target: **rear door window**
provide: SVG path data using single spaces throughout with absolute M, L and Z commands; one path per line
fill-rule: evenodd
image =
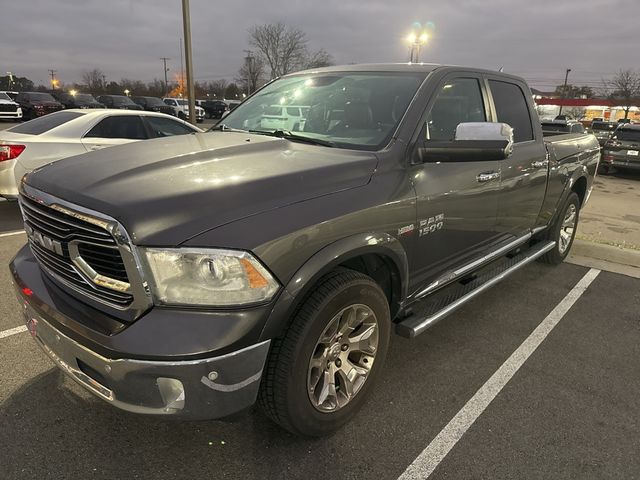
M 194 133 L 194 130 L 182 123 L 171 119 L 152 116 L 146 116 L 146 120 L 151 128 L 155 137 L 164 137 Z
M 494 102 L 497 115 L 497 121 L 509 124 L 514 130 L 514 139 L 515 143 L 533 140 L 533 128 L 529 108 L 522 90 L 518 85 L 502 81 L 493 80 L 489 80 L 490 87 Z
M 148 139 L 148 136 L 143 123 L 140 117 L 136 115 L 117 115 L 103 119 L 90 130 L 85 136 L 87 138 L 116 138 L 138 140 Z
M 84 113 L 59 111 L 49 114 L 16 126 L 7 130 L 16 133 L 34 135 L 39 135 L 70 121 L 84 115 Z

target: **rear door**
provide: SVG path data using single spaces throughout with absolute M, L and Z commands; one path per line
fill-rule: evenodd
M 499 178 L 500 162 L 488 161 L 421 163 L 412 166 L 410 172 L 417 196 L 417 212 L 416 233 L 417 268 L 415 273 L 421 281 L 427 282 L 448 268 L 465 263 L 485 250 L 499 235 L 496 225 L 498 198 L 500 186 Z M 454 140 L 457 125 L 464 122 L 483 122 L 489 119 L 489 105 L 485 87 L 481 77 L 470 73 L 445 77 L 428 106 L 417 143 L 428 147 L 430 141 Z M 490 179 L 486 180 L 481 174 L 489 175 Z
M 114 115 L 102 119 L 83 136 L 82 142 L 87 150 L 98 150 L 105 147 L 127 143 L 133 141 L 149 139 L 149 135 L 141 118 L 139 115 Z
M 523 235 L 535 226 L 545 197 L 549 165 L 543 139 L 536 137 L 541 134 L 539 129 L 534 129 L 531 114 L 534 110 L 532 101 L 524 84 L 501 77 L 489 77 L 487 82 L 493 101 L 492 115 L 495 121 L 509 124 L 514 130 L 514 146 L 512 156 L 500 162 L 501 177 L 498 204 L 498 227 L 501 233 L 517 236 Z

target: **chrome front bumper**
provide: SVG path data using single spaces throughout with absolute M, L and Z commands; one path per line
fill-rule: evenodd
M 264 365 L 269 348 L 270 340 L 265 341 L 226 355 L 190 361 L 154 361 L 127 359 L 109 359 L 91 350 L 65 335 L 39 314 L 21 297 L 27 328 L 38 344 L 59 368 L 79 384 L 98 397 L 120 409 L 140 414 L 169 415 L 195 419 L 206 419 L 221 418 L 238 412 L 252 405 L 256 400 Z

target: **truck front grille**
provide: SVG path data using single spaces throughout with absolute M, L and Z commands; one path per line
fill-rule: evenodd
M 70 244 L 75 245 L 80 256 L 95 272 L 106 277 L 127 283 L 129 282 L 126 269 L 116 241 L 109 232 L 97 226 L 35 201 L 25 196 L 20 196 L 20 204 L 29 240 L 30 247 L 35 257 L 44 270 L 76 290 L 94 299 L 120 309 L 126 308 L 133 300 L 133 295 L 128 291 L 116 290 L 96 284 L 74 263 L 70 250 Z
M 18 106 L 19 105 L 11 104 L 0 104 L 0 112 L 17 112 Z

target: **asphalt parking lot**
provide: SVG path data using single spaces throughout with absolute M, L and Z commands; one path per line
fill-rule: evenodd
M 292 437 L 254 411 L 232 422 L 181 422 L 122 413 L 85 392 L 56 369 L 25 331 L 8 335 L 23 324 L 6 267 L 0 269 L 0 473 L 1 479 L 174 478 L 310 479 L 315 478 L 358 479 L 364 478 L 397 479 L 422 478 L 435 467 L 429 478 L 475 479 L 554 478 L 581 479 L 640 478 L 640 419 L 640 384 L 637 380 L 640 367 L 640 279 L 601 271 L 530 356 L 522 357 L 522 367 L 513 369 L 513 358 L 557 312 L 557 307 L 586 275 L 594 276 L 599 271 L 570 264 L 553 267 L 532 263 L 414 341 L 394 336 L 381 383 L 355 421 L 330 438 L 311 440 Z M 24 233 L 6 235 L 21 227 L 16 203 L 1 202 L 0 211 L 0 264 L 5 266 L 25 241 Z M 505 385 L 487 398 L 486 390 L 497 376 Z M 486 408 L 478 409 L 476 398 L 486 401 Z M 467 422 L 461 430 L 452 418 Z

